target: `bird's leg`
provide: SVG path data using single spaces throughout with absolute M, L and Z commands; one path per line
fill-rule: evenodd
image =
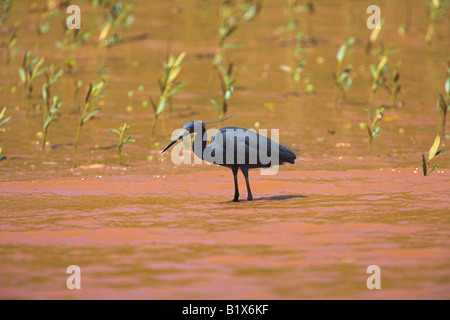
M 249 171 L 248 167 L 244 166 L 240 166 L 241 170 L 242 171 L 245 178 L 247 189 L 248 195 L 247 199 L 248 201 L 252 201 L 253 199 L 250 187 L 248 175 L 248 171 Z
M 232 170 L 234 178 L 235 189 L 235 193 L 233 201 L 236 202 L 238 201 L 239 197 L 238 181 L 237 179 L 238 169 L 240 168 L 236 167 L 232 167 Z

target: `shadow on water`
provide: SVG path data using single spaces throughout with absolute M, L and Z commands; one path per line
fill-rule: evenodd
M 298 198 L 306 198 L 309 196 L 303 195 L 279 195 L 277 196 L 264 197 L 253 199 L 253 201 L 269 200 L 267 201 L 277 201 L 288 200 Z
M 303 195 L 279 195 L 277 196 L 264 197 L 256 198 L 255 198 L 251 201 L 253 202 L 258 201 L 280 201 L 293 199 L 298 198 L 306 198 L 309 196 Z M 240 199 L 236 202 L 251 202 L 243 198 L 244 199 Z M 229 201 L 224 202 L 227 203 L 232 203 L 236 201 L 231 200 Z

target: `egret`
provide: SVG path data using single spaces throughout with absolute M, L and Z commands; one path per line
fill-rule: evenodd
M 237 177 L 239 168 L 245 177 L 248 195 L 247 200 L 252 202 L 253 198 L 249 182 L 249 169 L 258 168 L 267 168 L 285 163 L 295 164 L 296 154 L 286 147 L 254 131 L 237 127 L 224 127 L 220 129 L 213 135 L 211 143 L 207 146 L 206 129 L 205 124 L 220 122 L 232 117 L 227 118 L 205 121 L 189 121 L 182 127 L 181 132 L 160 152 L 163 153 L 180 140 L 192 134 L 195 134 L 192 146 L 195 155 L 201 159 L 207 162 L 223 166 L 231 169 L 234 177 L 235 192 L 233 201 L 237 202 L 239 198 L 238 178 Z

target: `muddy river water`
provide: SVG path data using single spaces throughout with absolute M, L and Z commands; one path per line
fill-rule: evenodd
M 438 131 L 437 90 L 444 92 L 450 35 L 448 16 L 436 28 L 432 43 L 426 47 L 425 34 L 429 25 L 425 1 L 385 1 L 381 6 L 383 25 L 379 40 L 397 51 L 388 57 L 391 66 L 401 59 L 399 104 L 385 113 L 369 157 L 367 153 L 368 136 L 359 123 L 368 121 L 366 109 L 371 86 L 370 65 L 378 63 L 378 57 L 364 54 L 370 32 L 366 26 L 368 1 L 315 1 L 315 13 L 295 12 L 299 23 L 292 35 L 303 32 L 306 64 L 296 94 L 292 93 L 292 82 L 279 66 L 294 64 L 295 39 L 288 43 L 273 31 L 286 23 L 285 1 L 263 1 L 263 8 L 252 21 L 243 21 L 230 39 L 243 47 L 226 49 L 225 60 L 234 62 L 237 80 L 228 111 L 235 116 L 226 124 L 248 128 L 279 129 L 280 141 L 298 154 L 295 164 L 282 166 L 276 175 L 262 175 L 256 170 L 250 174 L 254 202 L 246 201 L 245 182 L 240 172 L 241 202 L 231 202 L 234 190 L 231 170 L 211 165 L 173 165 L 170 155 L 159 152 L 170 140 L 172 132 L 190 120 L 207 120 L 219 117 L 209 100 L 220 99 L 220 85 L 215 74 L 210 86 L 211 64 L 216 48 L 220 1 L 136 1 L 134 24 L 121 32 L 121 39 L 109 52 L 105 94 L 98 102 L 101 110 L 83 129 L 77 152 L 72 149 L 79 119 L 76 105 L 82 103 L 88 82 L 99 82 L 97 71 L 102 50 L 98 45 L 97 13 L 88 1 L 81 1 L 83 27 L 93 29 L 86 43 L 75 49 L 76 71 L 64 74 L 51 88 L 64 102 L 49 130 L 47 147 L 41 151 L 42 125 L 41 90 L 44 77 L 38 78 L 26 117 L 18 74 L 25 51 L 36 47 L 36 30 L 45 1 L 14 1 L 7 22 L 1 26 L 1 76 L 7 75 L 0 97 L 0 108 L 7 107 L 6 115 L 12 117 L 0 130 L 0 146 L 6 158 L 0 162 L 0 298 L 59 299 L 450 299 L 450 160 L 447 152 L 432 161 L 440 167 L 426 178 L 421 171 L 421 154 L 427 154 Z M 187 84 L 173 98 L 171 109 L 158 123 L 155 138 L 150 138 L 153 110 L 147 96 L 157 97 L 159 79 L 168 48 L 175 54 L 187 51 L 179 78 Z M 353 81 L 346 103 L 333 108 L 333 73 L 336 69 L 336 52 L 350 35 L 356 38 L 345 64 L 353 64 Z M 62 55 L 54 42 L 62 39 L 64 10 L 61 17 L 55 17 L 48 32 L 42 36 L 38 49 L 47 65 L 60 63 Z M 125 123 L 133 124 L 129 132 L 137 142 L 124 145 L 121 166 L 117 165 L 117 136 L 108 131 Z M 11 30 L 16 30 L 19 53 L 8 69 L 2 67 Z M 79 265 L 81 272 L 81 290 L 69 290 L 66 285 L 69 265 Z M 373 264 L 381 269 L 381 289 L 368 290 L 366 269 Z M 377 92 L 375 106 L 389 103 L 387 90 Z M 84 81 L 78 98 L 73 106 L 74 81 Z M 441 140 L 443 149 L 448 143 L 448 137 Z

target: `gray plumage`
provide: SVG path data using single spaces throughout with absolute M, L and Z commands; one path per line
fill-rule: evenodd
M 255 168 L 268 168 L 275 165 L 280 165 L 286 163 L 294 164 L 296 157 L 294 153 L 286 147 L 274 141 L 251 130 L 237 127 L 225 127 L 220 129 L 213 135 L 211 143 L 207 146 L 206 137 L 206 130 L 205 123 L 198 121 L 189 121 L 183 126 L 182 130 L 178 136 L 163 149 L 162 154 L 175 143 L 184 137 L 196 133 L 192 146 L 195 155 L 205 161 L 211 163 L 231 168 L 233 173 L 235 185 L 235 195 L 233 201 L 238 201 L 239 197 L 239 193 L 237 179 L 238 170 L 241 169 L 246 181 L 249 201 L 253 199 L 248 178 L 248 170 Z

